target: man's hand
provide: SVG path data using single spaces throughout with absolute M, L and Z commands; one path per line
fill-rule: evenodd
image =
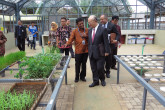
M 108 56 L 109 54 L 110 53 L 105 53 L 105 56 Z
M 115 44 L 119 42 L 117 40 L 113 40 L 113 44 Z
M 85 32 L 84 34 L 83 32 L 82 37 L 86 37 L 87 36 Z
M 64 47 L 67 47 L 67 44 L 65 44 Z

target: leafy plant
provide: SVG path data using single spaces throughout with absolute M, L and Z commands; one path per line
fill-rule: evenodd
M 31 95 L 30 91 L 28 92 L 24 90 L 25 91 L 21 94 L 18 94 L 14 91 L 12 94 L 10 91 L 6 93 L 4 91 L 4 90 L 0 92 L 0 110 L 10 110 L 8 109 L 13 110 L 25 110 L 30 109 L 30 108 L 32 105 L 37 96 L 36 93 L 32 94 Z
M 49 53 L 41 54 L 41 53 L 33 57 L 29 58 L 26 57 L 22 59 L 22 63 L 20 65 L 19 73 L 16 74 L 15 77 L 18 78 L 21 76 L 19 75 L 21 72 L 22 76 L 23 74 L 25 79 L 38 78 L 47 78 L 50 74 L 53 68 L 58 62 L 60 60 L 61 56 L 60 54 Z M 26 67 L 28 68 L 25 71 L 21 68 Z
M 143 76 L 144 74 L 145 73 L 151 70 L 147 69 L 141 69 L 143 70 L 139 69 L 137 70 L 136 68 L 135 70 L 137 73 L 138 74 Z M 142 75 L 141 73 L 142 71 Z
M 52 53 L 57 54 L 55 53 L 60 53 L 60 52 L 59 48 L 51 46 L 50 46 L 46 48 L 46 53 Z
M 26 53 L 22 51 L 18 51 L 20 52 L 11 53 L 7 55 L 4 57 L 0 57 L 0 71 L 13 63 L 23 58 L 24 56 L 25 58 Z

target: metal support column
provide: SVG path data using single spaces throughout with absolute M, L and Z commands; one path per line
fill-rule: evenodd
M 65 78 L 65 83 L 67 86 L 67 71 L 66 69 Z
M 130 29 L 130 19 L 128 17 L 127 24 L 127 29 Z
M 68 17 L 68 7 L 67 9 L 67 19 Z
M 159 14 L 160 12 L 159 19 L 159 30 L 161 27 L 161 15 L 162 17 L 161 12 L 161 8 L 160 6 L 160 10 Z
M 147 29 L 147 15 L 145 18 L 145 29 Z
M 138 18 L 137 29 L 139 29 L 139 20 Z
M 145 110 L 146 104 L 147 91 L 146 87 L 145 89 L 144 87 L 143 97 L 142 110 Z
M 78 19 L 79 17 L 79 6 L 78 8 Z
M 19 8 L 19 4 L 17 2 L 16 5 L 15 15 L 16 19 L 16 23 L 17 23 L 19 19 L 20 21 L 20 16 L 19 12 L 20 12 Z
M 154 29 L 154 25 L 155 13 L 155 7 L 154 0 L 152 0 L 151 10 L 150 8 L 151 12 L 150 13 L 150 29 Z
M 15 32 L 15 28 L 14 19 L 14 14 L 13 16 L 13 32 Z
M 165 72 L 165 68 L 164 66 L 163 72 L 164 74 Z M 164 54 L 164 59 L 165 59 L 165 55 Z M 164 61 L 164 65 L 165 65 L 165 60 Z
M 41 20 L 41 24 L 42 22 L 41 26 L 42 24 L 42 35 L 44 32 L 44 17 L 42 15 Z
M 11 20 L 11 15 L 10 18 L 10 22 L 9 29 L 10 27 L 10 32 L 12 32 L 12 27 L 11 23 L 12 25 Z
M 3 16 L 3 22 L 4 34 L 5 32 L 5 20 L 4 13 L 3 6 L 2 4 Z
M 117 70 L 117 84 L 119 84 L 119 77 L 120 67 L 120 63 L 118 61 Z

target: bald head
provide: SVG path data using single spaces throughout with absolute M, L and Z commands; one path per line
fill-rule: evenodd
M 108 17 L 105 15 L 101 15 L 100 18 L 100 23 L 102 24 L 106 24 L 108 21 Z
M 97 17 L 94 15 L 90 15 L 88 19 L 92 20 L 96 22 L 97 22 Z
M 91 15 L 90 17 L 89 15 L 88 21 L 89 25 L 91 28 L 95 28 L 96 27 L 98 23 L 97 22 L 97 17 L 95 15 Z

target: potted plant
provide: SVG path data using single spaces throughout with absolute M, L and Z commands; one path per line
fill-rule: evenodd
M 11 53 L 3 57 L 0 57 L 0 73 L 3 78 L 5 75 L 5 69 L 13 65 L 13 63 L 17 63 L 17 61 L 18 61 L 24 57 L 25 57 L 25 55 L 26 53 L 22 51 L 18 51 L 20 52 Z

